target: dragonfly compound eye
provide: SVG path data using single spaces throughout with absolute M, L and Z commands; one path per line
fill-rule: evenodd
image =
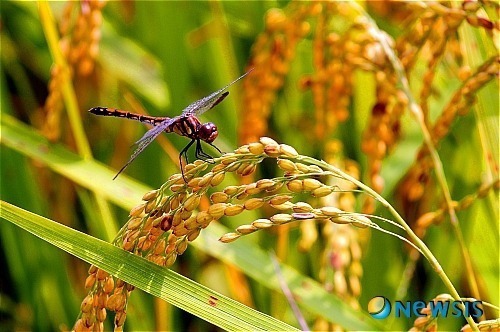
M 202 140 L 208 143 L 211 143 L 217 138 L 218 134 L 217 128 L 215 124 L 210 122 L 201 125 L 198 132 L 199 135 Z

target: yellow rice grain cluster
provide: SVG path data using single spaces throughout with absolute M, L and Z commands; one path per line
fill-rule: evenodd
M 376 89 L 376 102 L 373 106 L 371 112 L 371 116 L 364 131 L 361 144 L 362 151 L 367 155 L 367 173 L 370 186 L 378 192 L 382 191 L 385 185 L 384 180 L 381 175 L 382 163 L 385 158 L 399 141 L 401 134 L 401 125 L 400 121 L 407 103 L 406 97 L 397 89 L 395 76 L 391 69 L 386 68 L 375 73 Z M 371 214 L 374 210 L 374 203 L 372 199 L 367 199 L 364 204 L 363 211 Z
M 459 89 L 433 125 L 429 124 L 429 99 L 435 91 L 434 82 L 438 67 L 444 62 L 450 63 L 452 59 L 460 67 L 456 70 L 462 74 L 460 78 L 465 79 L 469 68 L 462 66 L 463 54 L 458 38 L 458 28 L 465 23 L 491 30 L 497 29 L 497 25 L 490 22 L 476 13 L 482 5 L 474 1 L 465 1 L 460 8 L 447 3 L 433 2 L 409 2 L 397 8 L 405 7 L 414 15 L 404 18 L 406 28 L 402 29 L 403 33 L 395 43 L 395 48 L 406 73 L 409 77 L 418 58 L 423 58 L 427 63 L 427 67 L 423 75 L 420 93 L 420 105 L 426 122 L 432 129 L 433 138 L 436 143 L 448 133 L 452 121 L 459 115 L 463 115 L 474 104 L 474 97 L 478 90 L 498 74 L 498 59 L 489 59 L 479 70 L 482 74 L 471 81 L 467 79 L 463 87 Z M 368 156 L 368 173 L 371 187 L 380 192 L 384 186 L 384 182 L 380 174 L 382 161 L 398 142 L 400 137 L 400 119 L 407 104 L 406 98 L 399 89 L 391 68 L 386 68 L 382 66 L 374 73 L 377 84 L 377 101 L 372 110 L 372 116 L 363 136 L 362 149 Z M 412 169 L 409 175 L 411 184 L 407 184 L 400 190 L 408 196 L 408 200 L 417 199 L 423 194 L 423 185 L 418 185 L 419 181 L 424 182 L 428 180 L 428 170 L 433 167 L 431 161 L 423 156 L 428 153 L 420 151 L 419 156 L 420 164 L 414 168 L 422 168 L 426 171 Z M 363 211 L 369 213 L 373 211 L 374 205 L 372 199 L 367 199 Z
M 245 107 L 241 121 L 246 125 L 240 127 L 240 142 L 249 142 L 266 133 L 270 106 L 275 97 L 277 90 L 283 85 L 283 77 L 289 70 L 290 63 L 300 42 L 306 39 L 312 26 L 313 73 L 306 75 L 300 79 L 299 86 L 303 91 L 312 90 L 314 109 L 313 138 L 320 141 L 335 129 L 338 122 L 346 121 L 349 116 L 349 108 L 352 91 L 354 70 L 358 68 L 371 71 L 382 70 L 379 66 L 385 62 L 385 58 L 380 48 L 366 31 L 366 27 L 361 20 L 350 25 L 342 35 L 332 29 L 334 19 L 343 16 L 350 20 L 356 20 L 356 16 L 348 4 L 337 2 L 322 3 L 292 2 L 284 10 L 273 9 L 268 12 L 266 19 L 266 31 L 260 35 L 252 50 L 251 66 L 255 66 L 255 70 L 245 82 Z
M 413 325 L 409 331 L 413 332 L 428 331 L 437 331 L 437 318 L 432 316 L 430 304 L 429 304 L 419 312 L 425 316 L 416 318 Z M 433 302 L 444 301 L 453 301 L 453 298 L 448 294 L 440 294 L 432 300 Z
M 452 124 L 458 116 L 464 116 L 471 108 L 475 102 L 475 96 L 478 90 L 485 86 L 489 82 L 497 77 L 500 68 L 499 63 L 500 58 L 496 56 L 486 61 L 483 65 L 478 68 L 475 73 L 468 78 L 454 95 L 444 109 L 442 113 L 436 120 L 431 129 L 434 144 L 437 145 L 449 132 Z M 422 146 L 417 155 L 417 159 L 406 175 L 399 189 L 403 201 L 412 202 L 422 199 L 426 185 L 430 182 L 430 173 L 433 168 L 433 164 L 426 147 Z
M 413 325 L 409 330 L 411 332 L 417 332 L 438 331 L 438 318 L 432 315 L 432 310 L 430 304 L 429 304 L 419 312 L 425 316 L 416 318 Z M 500 319 L 496 319 L 492 320 L 483 320 L 477 324 L 477 328 L 481 331 L 498 331 L 500 327 Z M 435 303 L 439 301 L 454 301 L 453 297 L 448 294 L 440 294 L 432 300 Z M 460 331 L 465 332 L 474 331 L 467 323 Z
M 128 298 L 134 287 L 125 283 L 121 280 L 115 278 L 104 271 L 92 265 L 89 270 L 89 274 L 85 283 L 85 288 L 89 289 L 89 293 L 83 300 L 81 305 L 80 316 L 76 322 L 74 328 L 75 331 L 104 331 L 104 322 L 107 316 L 107 310 L 115 311 L 114 323 L 116 332 L 122 330 L 126 315 L 126 309 Z
M 61 40 L 61 47 L 68 62 L 74 70 L 76 75 L 81 77 L 90 75 L 94 71 L 95 61 L 99 52 L 99 43 L 101 38 L 102 14 L 102 9 L 105 5 L 105 1 L 99 0 L 93 0 L 82 2 L 74 26 L 70 26 L 66 20 L 61 32 L 63 36 Z
M 251 66 L 255 66 L 255 70 L 245 82 L 245 106 L 240 129 L 240 141 L 249 142 L 266 133 L 270 106 L 283 82 L 283 77 L 289 70 L 290 63 L 300 42 L 311 38 L 313 72 L 302 77 L 299 82 L 301 89 L 312 91 L 314 119 L 310 124 L 309 139 L 321 142 L 335 130 L 337 123 L 347 120 L 351 101 L 354 72 L 359 69 L 373 73 L 376 85 L 376 101 L 372 107 L 372 113 L 362 137 L 362 150 L 368 157 L 368 183 L 379 193 L 384 187 L 384 181 L 380 174 L 383 161 L 398 143 L 401 136 L 401 118 L 408 103 L 407 97 L 399 88 L 399 82 L 378 40 L 372 37 L 370 24 L 348 4 L 340 2 L 324 3 L 310 3 L 292 2 L 284 9 L 271 9 L 266 16 L 266 31 L 260 35 L 252 50 Z M 442 62 L 452 60 L 460 66 L 459 71 L 466 74 L 467 68 L 463 66 L 462 52 L 457 30 L 464 22 L 491 31 L 498 29 L 498 25 L 481 16 L 480 7 L 492 4 L 464 1 L 460 7 L 438 2 L 418 2 L 398 3 L 398 19 L 403 26 L 403 33 L 393 45 L 409 77 L 417 60 L 423 58 L 426 63 L 420 93 L 420 104 L 427 122 L 429 111 L 429 101 L 433 94 L 435 76 Z M 340 32 L 331 28 L 339 17 L 347 18 L 352 22 Z M 370 214 L 374 209 L 374 201 L 369 199 L 365 203 L 363 211 Z
M 265 204 L 279 212 L 268 218 L 256 220 L 250 224 L 240 226 L 233 232 L 223 235 L 219 240 L 226 243 L 234 241 L 240 237 L 263 229 L 296 221 L 304 222 L 309 220 L 330 221 L 336 224 L 349 224 L 361 228 L 372 226 L 373 222 L 367 217 L 354 213 L 350 213 L 333 206 L 325 206 L 321 208 L 314 208 L 306 202 L 292 203 L 291 199 L 301 194 L 307 193 L 316 198 L 326 197 L 337 191 L 352 191 L 353 187 L 348 185 L 341 190 L 338 184 L 327 185 L 315 178 L 319 176 L 331 176 L 332 174 L 315 165 L 306 164 L 292 159 L 299 156 L 292 147 L 285 145 L 280 145 L 268 138 L 261 138 L 261 143 L 266 144 L 264 150 L 268 156 L 277 158 L 278 167 L 284 172 L 284 176 L 273 179 L 265 179 L 246 185 L 228 187 L 222 192 L 218 192 L 212 195 L 212 201 L 224 208 L 231 208 L 232 215 L 242 212 L 245 208 L 250 209 L 254 206 L 259 207 Z M 352 207 L 349 203 L 354 203 L 354 199 L 346 198 L 348 194 L 343 192 L 340 196 L 344 206 Z M 245 203 L 240 206 L 226 203 L 233 199 L 246 199 Z M 283 187 L 288 190 L 288 194 L 275 194 L 275 191 Z M 271 194 L 264 197 L 255 198 L 249 196 L 262 193 Z M 308 248 L 303 243 L 304 249 Z M 280 151 L 280 156 L 276 150 Z
M 360 228 L 366 228 L 374 225 L 370 218 L 359 214 L 346 212 L 335 207 L 327 206 L 320 208 L 314 208 L 309 204 L 305 202 L 301 202 L 293 203 L 283 197 L 279 197 L 281 204 L 273 204 L 269 202 L 271 207 L 281 212 L 289 212 L 287 213 L 277 213 L 267 219 L 259 219 L 247 225 L 242 225 L 236 228 L 235 232 L 228 233 L 222 236 L 219 240 L 225 243 L 233 242 L 242 236 L 264 229 L 274 226 L 277 226 L 297 221 L 313 220 L 320 221 L 329 221 L 338 224 L 348 224 Z
M 311 90 L 313 96 L 314 112 L 314 139 L 321 141 L 335 129 L 338 122 L 343 122 L 348 118 L 349 114 L 348 108 L 352 94 L 353 74 L 355 63 L 350 61 L 358 56 L 361 48 L 358 43 L 349 37 L 358 36 L 355 24 L 342 36 L 330 29 L 332 17 L 339 12 L 341 4 L 329 3 L 317 4 L 315 18 L 315 27 L 312 44 L 313 50 L 313 64 L 314 72 L 303 77 L 299 83 L 300 88 L 304 91 Z
M 101 10 L 106 3 L 101 0 L 92 0 L 79 3 L 71 1 L 65 6 L 60 22 L 60 35 L 61 33 L 60 45 L 62 52 L 70 68 L 70 73 L 72 77 L 84 77 L 88 76 L 93 72 L 96 60 L 99 50 L 99 44 L 101 36 L 102 14 Z M 48 87 L 49 93 L 43 108 L 45 113 L 45 121 L 43 125 L 42 132 L 51 140 L 57 140 L 60 135 L 60 130 L 61 112 L 63 107 L 62 90 L 62 70 L 58 65 L 54 65 L 51 71 L 51 77 Z M 79 8 L 76 21 L 73 20 L 72 14 L 75 7 Z
M 475 96 L 479 90 L 491 81 L 498 77 L 500 66 L 500 57 L 494 55 L 478 68 L 474 74 L 467 78 L 459 89 L 455 93 L 444 109 L 440 116 L 436 120 L 431 131 L 434 143 L 437 144 L 449 132 L 451 124 L 455 120 L 457 116 L 465 116 L 470 111 L 476 100 Z
M 454 207 L 455 211 L 462 211 L 468 209 L 472 204 L 476 202 L 480 199 L 484 198 L 492 191 L 498 191 L 500 187 L 500 180 L 497 179 L 493 181 L 488 183 L 484 183 L 479 187 L 478 191 L 472 194 L 466 196 L 459 201 L 454 203 Z M 441 223 L 444 219 L 446 215 L 446 208 L 444 207 L 434 211 L 426 212 L 420 216 L 417 220 L 415 224 L 415 233 L 421 238 L 423 238 L 428 228 L 432 225 L 436 225 Z
M 477 324 L 477 328 L 482 332 L 499 331 L 500 329 L 500 318 L 496 318 L 498 319 L 486 320 L 482 321 Z M 467 324 L 465 326 L 461 328 L 460 332 L 470 332 L 475 331 L 469 326 L 471 325 Z
M 358 227 L 369 227 L 371 220 L 363 216 L 344 212 L 336 208 L 314 209 L 306 202 L 291 203 L 291 199 L 300 193 L 309 193 L 314 197 L 324 197 L 335 191 L 337 187 L 324 184 L 314 177 L 330 174 L 318 166 L 294 161 L 299 155 L 292 146 L 281 144 L 264 136 L 258 142 L 247 144 L 214 160 L 214 165 L 199 160 L 185 166 L 185 180 L 180 173 L 172 175 L 162 187 L 145 194 L 142 203 L 131 209 L 128 220 L 115 239 L 113 244 L 162 266 L 170 267 L 179 255 L 183 254 L 191 241 L 195 240 L 210 223 L 224 216 L 231 217 L 266 205 L 280 211 L 291 210 L 290 214 L 280 213 L 276 214 L 269 219 L 258 219 L 251 224 L 239 226 L 235 233 L 227 234 L 220 239 L 224 242 L 231 242 L 241 236 L 262 229 L 296 220 L 314 219 L 327 220 L 343 224 L 348 223 Z M 105 309 L 115 311 L 115 328 L 120 329 L 124 323 L 128 298 L 133 287 L 111 276 L 95 267 L 91 267 L 86 283 L 89 294 L 82 304 L 82 312 L 76 326 L 83 329 L 88 328 L 99 330 L 105 317 Z M 210 196 L 210 205 L 206 208 L 200 209 L 200 199 L 207 194 L 208 190 L 221 184 L 227 173 L 235 173 L 244 176 L 251 174 L 264 158 L 276 158 L 278 168 L 282 169 L 285 176 L 271 179 L 262 179 L 252 183 L 238 186 L 226 186 L 223 190 L 213 192 Z
M 433 86 L 434 78 L 437 72 L 437 67 L 442 61 L 446 50 L 451 55 L 455 57 L 455 62 L 459 64 L 462 63 L 462 52 L 457 38 L 458 34 L 458 28 L 466 21 L 470 24 L 476 27 L 482 27 L 488 30 L 492 30 L 495 26 L 492 22 L 485 18 L 478 17 L 476 13 L 481 6 L 477 1 L 464 1 L 461 8 L 456 8 L 448 7 L 448 4 L 435 2 L 410 4 L 413 7 L 420 7 L 423 11 L 421 15 L 421 19 L 415 22 L 415 27 L 408 34 L 415 32 L 420 32 L 408 38 L 414 39 L 416 35 L 420 43 L 412 45 L 415 52 L 411 55 L 414 59 L 419 52 L 423 53 L 428 59 L 427 69 L 424 74 L 422 88 L 420 94 L 420 105 L 423 111 L 427 123 L 428 121 L 429 111 L 428 100 L 431 95 Z M 399 45 L 408 45 L 407 38 L 401 38 Z
M 289 71 L 290 63 L 295 55 L 297 43 L 309 33 L 310 27 L 306 21 L 309 16 L 314 15 L 319 4 L 303 2 L 293 2 L 285 10 L 277 9 L 271 9 L 267 12 L 265 20 L 265 31 L 259 35 L 252 48 L 252 53 L 249 66 L 256 68 L 244 81 L 244 110 L 239 131 L 239 142 L 246 143 L 256 141 L 261 136 L 267 133 L 267 124 L 271 105 L 275 98 L 277 90 L 283 85 L 284 77 Z
M 171 267 L 176 260 L 210 223 L 224 217 L 236 216 L 245 212 L 265 207 L 269 210 L 275 210 L 274 214 L 237 227 L 234 232 L 225 234 L 220 238 L 221 242 L 228 243 L 260 230 L 293 222 L 304 223 L 315 219 L 321 225 L 327 245 L 322 255 L 322 267 L 320 274 L 326 288 L 339 295 L 355 307 L 359 307 L 357 300 L 361 291 L 361 239 L 356 229 L 380 228 L 373 220 L 380 218 L 354 212 L 355 200 L 353 193 L 358 190 L 351 177 L 359 178 L 358 165 L 344 161 L 340 151 L 340 144 L 333 142 L 331 162 L 341 167 L 334 167 L 325 162 L 301 155 L 291 146 L 278 143 L 269 137 L 262 137 L 259 141 L 241 146 L 231 153 L 227 153 L 209 163 L 199 160 L 185 166 L 185 178 L 180 174 L 174 174 L 158 189 L 144 194 L 142 203 L 131 209 L 128 221 L 120 231 L 113 244 L 162 266 Z M 93 266 L 91 266 L 85 285 L 89 291 L 82 303 L 80 316 L 75 326 L 76 330 L 102 330 L 107 310 L 115 311 L 115 330 L 122 330 L 126 316 L 128 299 L 134 287 Z M 215 189 L 222 184 L 228 172 L 245 176 L 251 174 L 266 157 L 274 159 L 283 176 L 259 180 L 248 184 L 236 185 L 226 185 L 220 190 Z M 318 208 L 302 200 L 307 195 L 314 199 L 320 199 Z M 209 194 L 210 203 L 207 207 L 200 205 L 201 198 Z M 355 227 L 341 227 L 347 224 Z
M 428 28 L 428 33 L 426 43 L 424 47 L 428 54 L 429 59 L 427 65 L 427 67 L 422 79 L 422 87 L 420 93 L 420 104 L 426 123 L 429 123 L 429 115 L 430 109 L 428 100 L 433 91 L 433 84 L 435 77 L 438 72 L 438 67 L 445 53 L 447 45 L 449 44 L 450 40 L 456 40 L 457 29 L 459 25 L 455 20 L 450 24 L 449 16 L 444 17 L 440 16 L 432 22 Z
M 328 33 L 326 48 L 323 52 L 324 72 L 319 71 L 314 74 L 323 78 L 318 87 L 314 87 L 313 94 L 326 96 L 324 107 L 324 116 L 316 116 L 318 125 L 316 131 L 318 139 L 323 135 L 331 135 L 336 126 L 337 122 L 346 120 L 349 115 L 348 110 L 351 102 L 354 71 L 358 69 L 374 73 L 376 87 L 376 101 L 372 108 L 372 113 L 362 138 L 362 150 L 368 157 L 368 173 L 371 185 L 376 191 L 381 191 L 384 184 L 380 173 L 382 160 L 397 142 L 400 136 L 400 118 L 406 106 L 407 101 L 404 95 L 398 91 L 395 76 L 379 43 L 370 33 L 371 26 L 361 17 L 352 14 L 354 22 L 341 36 L 333 32 Z M 336 8 L 340 13 L 344 13 L 346 5 L 339 3 Z M 364 211 L 369 213 L 374 209 L 365 207 Z M 315 67 L 320 67 L 319 59 Z M 315 108 L 321 108 L 317 102 Z M 314 88 L 319 90 L 315 93 Z

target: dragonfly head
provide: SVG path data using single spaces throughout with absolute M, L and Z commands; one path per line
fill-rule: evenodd
M 208 143 L 211 143 L 217 138 L 218 134 L 217 128 L 215 124 L 211 122 L 209 122 L 202 124 L 199 128 L 198 133 L 200 138 L 204 141 Z

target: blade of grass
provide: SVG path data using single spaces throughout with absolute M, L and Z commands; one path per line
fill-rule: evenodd
M 151 189 L 124 176 L 112 182 L 112 179 L 116 172 L 95 161 L 89 160 L 85 160 L 64 148 L 61 144 L 52 144 L 46 139 L 27 126 L 22 124 L 10 116 L 3 114 L 0 119 L 2 136 L 0 134 L 0 142 L 3 144 L 47 165 L 55 171 L 70 179 L 76 183 L 97 193 L 101 194 L 107 199 L 119 205 L 127 208 L 135 206 L 141 199 L 143 194 Z
M 89 263 L 93 264 L 132 285 L 173 304 L 178 307 L 220 327 L 229 330 L 256 330 L 261 329 L 277 331 L 282 330 L 296 330 L 291 326 L 230 299 L 188 279 L 176 273 L 116 247 L 108 243 L 12 205 L 1 200 L 0 211 L 0 217 L 5 219 L 65 251 Z M 218 299 L 215 305 L 209 303 L 212 295 Z

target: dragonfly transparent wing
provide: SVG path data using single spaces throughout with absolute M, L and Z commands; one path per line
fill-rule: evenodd
M 230 83 L 224 87 L 213 93 L 201 99 L 194 102 L 185 108 L 180 116 L 190 114 L 198 116 L 211 109 L 222 101 L 230 92 L 226 91 L 229 87 L 250 73 L 254 69 L 251 69 L 241 76 Z
M 120 170 L 115 176 L 113 180 L 133 162 L 138 155 L 158 136 L 167 128 L 174 122 L 179 118 L 174 116 L 174 118 L 170 118 L 162 122 L 158 125 L 152 128 L 145 133 L 139 140 L 134 143 L 137 147 L 131 156 L 129 160 Z

